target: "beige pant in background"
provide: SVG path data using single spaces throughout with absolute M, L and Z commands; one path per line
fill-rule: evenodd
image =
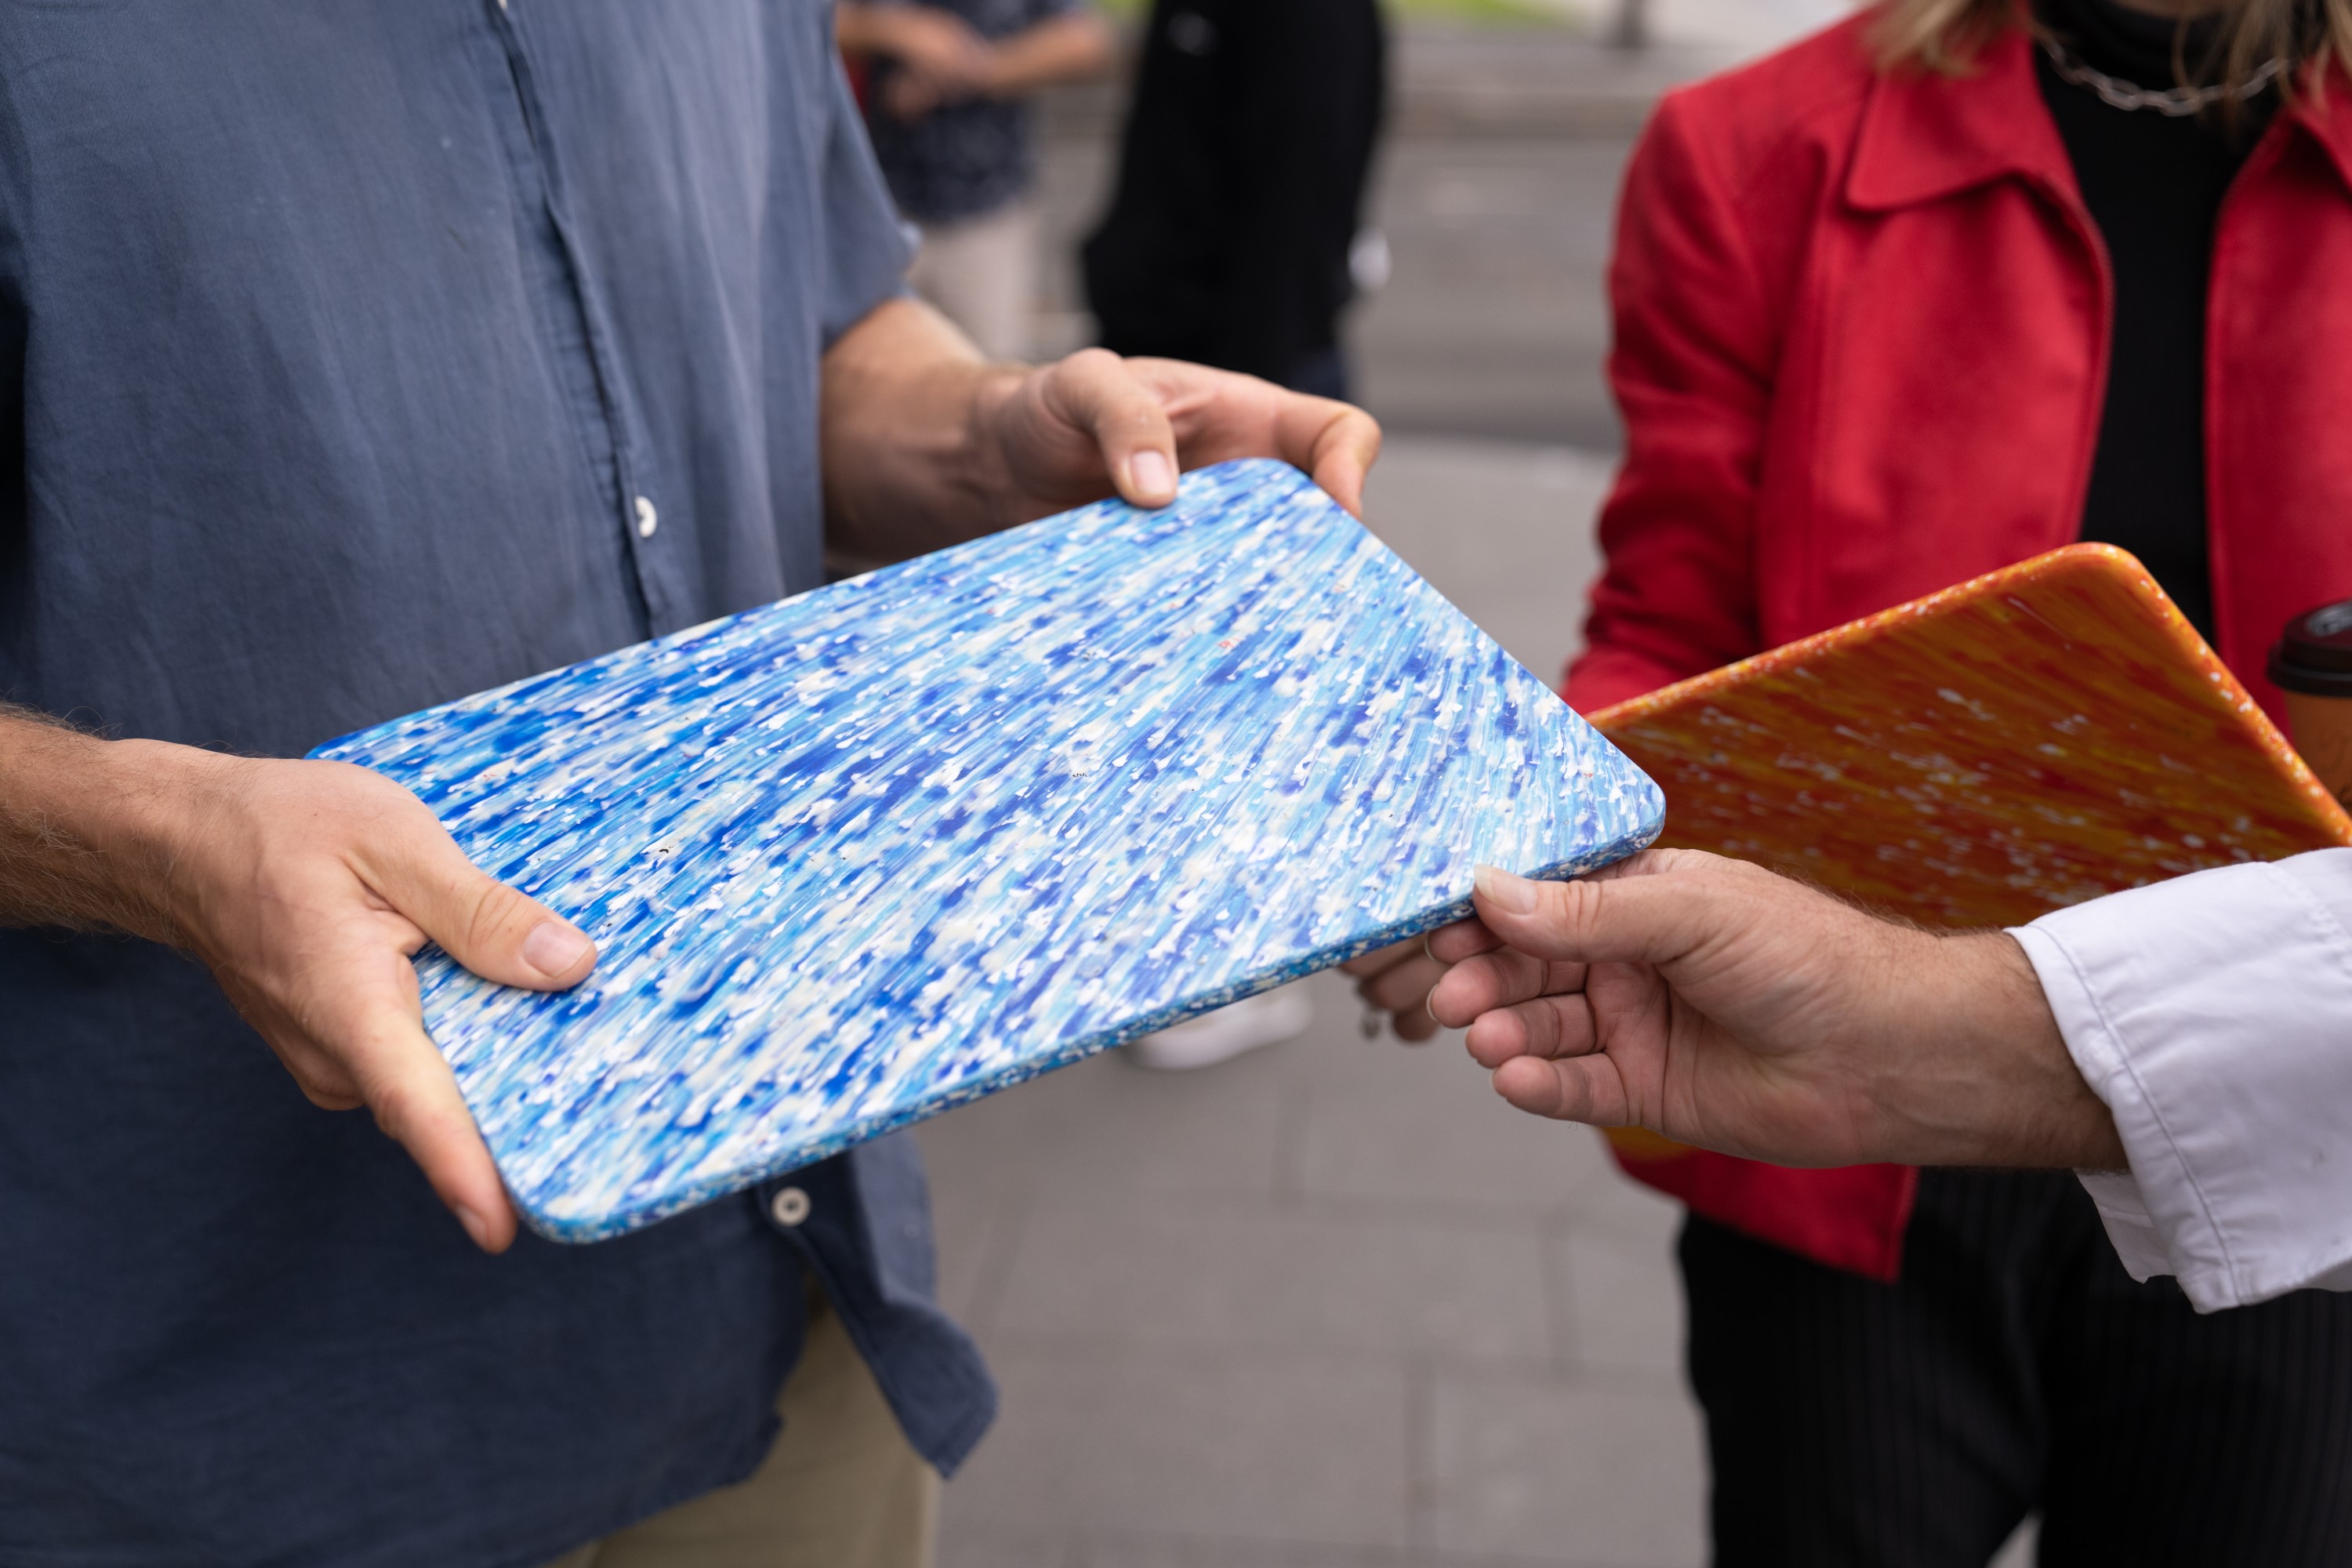
M 567 1554 L 548 1568 L 931 1568 L 940 1483 L 936 1473 L 910 1448 L 885 1399 L 837 1318 L 819 1295 L 814 1300 L 803 1353 L 778 1402 L 784 1426 L 762 1465 L 745 1481 L 704 1495 Z
M 1038 216 L 1033 202 L 1019 200 L 996 212 L 953 223 L 921 226 L 922 247 L 907 277 L 918 293 L 956 323 L 991 360 L 1024 361 L 1032 353 L 1032 317 L 1037 288 Z

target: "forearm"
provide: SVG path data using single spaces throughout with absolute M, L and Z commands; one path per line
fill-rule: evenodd
M 990 97 L 1016 99 L 1048 85 L 1087 79 L 1104 73 L 1112 62 L 1111 31 L 1101 16 L 1088 7 L 1047 19 L 999 42 L 993 48 L 986 88 Z
M 1021 521 L 1000 444 L 991 437 L 990 416 L 1021 378 L 1018 368 L 992 366 L 939 313 L 914 300 L 887 301 L 836 342 L 822 362 L 822 457 L 829 543 L 840 552 L 869 558 L 895 558 L 942 547 Z
M 1911 1164 L 2110 1170 L 2126 1163 L 2113 1116 L 2076 1068 L 2025 951 L 2002 932 L 1939 936 L 1899 928 L 1899 940 L 1880 960 L 1885 1015 L 1868 1026 L 1892 1039 L 1912 1037 L 1905 1047 L 1862 1056 L 1869 1097 L 1884 1110 L 1883 1141 L 1873 1158 Z
M 1307 472 L 1343 506 L 1360 514 L 1363 477 L 1379 447 L 1379 428 L 1366 415 L 1343 404 L 1291 394 L 1265 382 L 1170 360 L 1125 360 L 1102 349 L 1085 350 L 1045 366 L 992 365 L 933 310 L 903 298 L 884 303 L 836 341 L 821 365 L 822 458 L 830 547 L 868 560 L 928 551 L 1116 494 L 1142 508 L 1164 507 L 1175 499 L 1181 469 L 1245 457 L 1276 457 Z
M 836 44 L 844 52 L 854 55 L 890 54 L 896 52 L 898 16 L 893 12 L 903 12 L 903 7 L 859 4 L 853 0 L 843 0 L 835 8 Z
M 163 808 L 172 778 L 205 754 L 151 742 L 105 742 L 20 708 L 0 707 L 0 925 L 111 929 L 170 942 L 176 933 L 164 910 L 171 868 Z

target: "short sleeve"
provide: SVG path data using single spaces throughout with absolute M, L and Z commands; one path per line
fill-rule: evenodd
M 823 222 L 822 332 L 827 347 L 884 301 L 905 293 L 904 275 L 915 251 L 916 237 L 898 216 L 876 160 L 864 121 L 836 53 L 826 68 L 829 96 L 820 196 Z

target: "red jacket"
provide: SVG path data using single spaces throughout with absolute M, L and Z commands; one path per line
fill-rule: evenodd
M 1626 177 L 1612 281 L 1617 336 L 1609 371 L 1627 429 L 1627 458 L 1600 524 L 1607 562 L 1566 695 L 1587 711 L 2075 540 L 2102 412 L 2112 289 L 2106 255 L 2036 83 L 2026 36 L 2010 32 L 1963 78 L 1874 69 L 1866 14 L 1747 68 L 1669 94 L 1649 125 Z M 2208 510 L 2218 652 L 2275 715 L 2280 699 L 2263 675 L 2266 647 L 2290 614 L 2352 592 L 2352 95 L 2336 78 L 2273 122 L 2229 191 L 2217 225 L 2209 300 L 2206 376 Z M 1711 1216 L 1833 1265 L 1894 1278 L 1916 1177 L 1899 1166 L 1799 1173 L 1634 1140 L 1618 1140 L 1621 1163 Z

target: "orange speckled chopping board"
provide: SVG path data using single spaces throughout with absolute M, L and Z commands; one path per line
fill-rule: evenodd
M 2131 555 L 2107 545 L 2065 548 L 1592 714 L 1591 721 L 1664 788 L 1668 802 L 1663 845 L 1703 848 L 1787 870 L 1885 910 L 1945 928 L 2016 924 L 2066 904 L 2209 867 L 2352 843 L 2352 821 Z

